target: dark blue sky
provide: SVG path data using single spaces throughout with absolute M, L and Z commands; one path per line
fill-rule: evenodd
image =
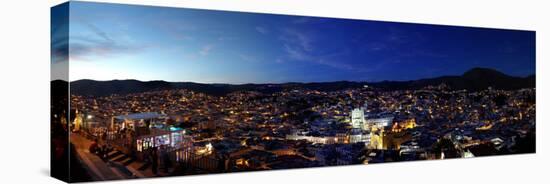
M 86 2 L 71 2 L 69 43 L 70 47 L 70 80 L 89 79 L 102 80 L 125 79 L 180 81 L 211 83 L 257 83 L 312 82 L 347 80 L 354 81 L 409 80 L 447 75 L 459 75 L 473 67 L 493 68 L 511 75 L 524 76 L 535 73 L 535 32 L 524 31 L 457 27 L 309 17 L 231 12 L 158 7 L 92 3 Z

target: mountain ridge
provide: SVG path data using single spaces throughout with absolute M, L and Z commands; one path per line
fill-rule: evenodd
M 419 89 L 430 85 L 434 86 L 444 83 L 452 89 L 457 90 L 464 89 L 472 91 L 477 91 L 492 87 L 496 89 L 503 89 L 508 90 L 535 87 L 535 82 L 536 78 L 534 74 L 526 77 L 517 77 L 508 75 L 494 69 L 482 68 L 472 68 L 461 75 L 455 76 L 443 76 L 432 78 L 404 81 L 359 82 L 355 81 L 310 82 L 306 83 L 297 82 L 256 84 L 252 83 L 244 84 L 228 84 L 218 83 L 210 84 L 190 82 L 169 82 L 160 80 L 146 81 L 141 81 L 133 79 L 104 81 L 98 81 L 86 79 L 70 82 L 71 90 L 73 94 L 81 95 L 104 96 L 115 94 L 123 95 L 125 94 L 136 93 L 159 90 L 180 89 L 185 89 L 217 96 L 237 91 L 246 91 L 251 90 L 268 93 L 291 89 L 305 89 L 325 91 L 330 91 L 361 87 L 367 85 L 385 90 Z

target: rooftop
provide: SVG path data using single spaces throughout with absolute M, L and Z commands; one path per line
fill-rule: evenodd
M 163 116 L 163 115 L 156 112 L 146 112 L 144 113 L 140 113 L 124 115 L 120 115 L 115 117 L 115 119 L 122 120 L 133 120 L 150 119 L 159 118 Z

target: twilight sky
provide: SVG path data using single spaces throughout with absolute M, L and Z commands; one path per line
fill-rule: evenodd
M 262 14 L 199 10 L 190 9 L 79 2 L 70 2 L 69 50 L 70 80 L 90 79 L 99 80 L 125 79 L 179 81 L 188 81 L 206 83 L 264 83 L 337 81 L 342 80 L 359 81 L 410 80 L 448 75 L 459 75 L 472 67 L 489 67 L 517 77 L 535 74 L 535 32 L 396 23 Z M 52 36 L 57 31 L 52 27 Z M 58 61 L 52 56 L 54 64 Z M 52 41 L 59 39 L 53 36 Z

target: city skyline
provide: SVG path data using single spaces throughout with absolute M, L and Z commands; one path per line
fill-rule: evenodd
M 180 81 L 156 80 L 141 80 L 129 78 L 127 79 L 118 79 L 98 80 L 85 78 L 81 79 L 72 80 L 69 82 L 88 81 L 104 82 L 117 81 L 128 81 L 151 82 L 157 82 L 159 81 L 171 83 L 188 83 L 205 84 L 209 84 L 216 85 L 214 84 L 235 85 L 241 85 L 254 84 L 259 85 L 276 84 L 274 85 L 283 84 L 294 84 L 292 83 L 300 84 L 323 83 L 345 82 L 358 83 L 365 83 L 378 84 L 388 82 L 410 82 L 426 80 L 434 80 L 438 78 L 445 77 L 460 77 L 469 72 L 476 70 L 481 70 L 483 74 L 491 71 L 503 74 L 510 77 L 516 78 L 520 78 L 528 80 L 531 77 L 536 75 L 534 73 L 530 75 L 522 76 L 516 76 L 507 74 L 500 71 L 488 68 L 475 67 L 465 71 L 461 74 L 454 75 L 450 75 L 434 76 L 429 78 L 425 78 L 402 80 L 386 80 L 372 81 L 350 80 L 346 80 L 324 81 L 318 81 L 296 82 L 291 81 L 285 82 L 277 82 L 255 83 L 251 82 L 245 83 L 234 83 L 212 82 L 206 82 Z M 490 74 L 493 75 L 494 73 Z
M 535 31 L 525 31 L 401 23 L 175 8 L 80 2 L 71 1 L 52 8 L 51 20 L 50 143 L 51 176 L 67 182 L 98 181 L 287 169 L 448 159 L 536 153 L 536 120 Z
M 370 21 L 342 19 L 202 10 L 193 9 L 80 2 L 71 2 L 69 37 L 55 37 L 57 31 L 52 28 L 53 42 L 52 49 L 69 45 L 70 81 L 83 79 L 102 80 L 116 80 L 134 79 L 144 81 L 161 80 L 175 82 L 224 83 L 235 84 L 254 83 L 318 82 L 341 81 L 401 81 L 452 75 L 460 75 L 471 68 L 480 67 L 495 69 L 509 75 L 524 77 L 535 73 L 535 33 L 531 31 L 508 30 Z M 54 54 L 52 64 L 67 62 L 59 59 Z

